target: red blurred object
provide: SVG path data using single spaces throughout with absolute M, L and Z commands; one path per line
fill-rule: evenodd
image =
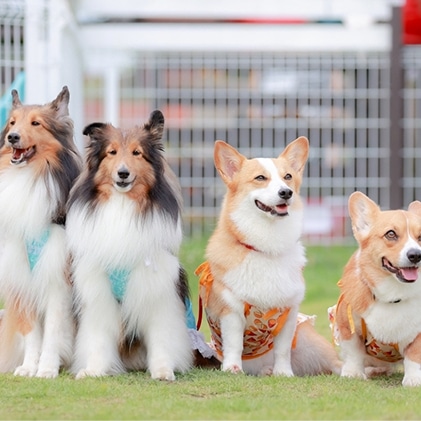
M 421 44 L 421 0 L 406 0 L 403 9 L 403 40 L 404 44 Z

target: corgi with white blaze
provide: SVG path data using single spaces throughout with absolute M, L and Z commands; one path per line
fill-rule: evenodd
M 299 192 L 310 146 L 306 138 L 300 137 L 289 144 L 277 158 L 260 158 L 248 159 L 231 146 L 222 141 L 216 141 L 214 155 L 215 165 L 227 189 L 217 227 L 209 241 L 206 252 L 207 261 L 195 271 L 200 277 L 200 296 L 212 334 L 212 344 L 222 362 L 222 370 L 234 373 L 244 372 L 257 375 L 280 375 L 287 376 L 339 372 L 340 364 L 332 345 L 314 330 L 311 317 L 299 314 L 299 307 L 304 297 L 305 285 L 302 272 L 306 261 L 304 248 L 300 240 L 302 231 L 303 205 Z
M 421 257 L 421 202 L 415 201 L 410 204 L 407 210 L 394 210 L 382 211 L 377 204 L 361 192 L 354 192 L 349 198 L 349 210 L 354 234 L 359 246 L 346 265 L 341 279 L 338 284 L 341 292 L 337 305 L 329 309 L 330 317 L 335 338 L 341 347 L 344 363 L 341 374 L 345 377 L 355 377 L 365 379 L 372 374 L 387 373 L 403 363 L 404 373 L 402 384 L 406 386 L 421 386 L 421 281 L 420 277 Z

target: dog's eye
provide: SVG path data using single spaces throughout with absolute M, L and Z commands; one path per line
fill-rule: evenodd
M 291 180 L 292 179 L 292 175 L 289 173 L 287 173 L 284 177 L 285 180 Z
M 8 123 L 13 126 L 15 123 L 15 122 L 16 121 L 12 120 Z
M 384 236 L 386 239 L 391 240 L 395 240 L 399 237 L 398 236 L 394 230 L 389 230 L 389 232 L 388 230 Z
M 31 125 L 32 124 L 34 126 L 38 126 L 41 124 L 37 121 L 32 121 Z
M 258 181 L 265 181 L 267 178 L 263 175 L 259 175 L 254 178 L 254 179 Z
M 114 149 L 113 149 L 107 152 L 109 153 L 107 154 L 112 155 L 116 155 L 117 153 L 118 152 Z
M 136 149 L 137 150 L 135 150 L 131 153 L 135 156 L 138 156 L 142 153 L 140 151 Z

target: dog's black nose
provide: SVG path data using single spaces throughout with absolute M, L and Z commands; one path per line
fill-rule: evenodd
M 18 133 L 14 132 L 10 133 L 9 133 L 7 137 L 8 142 L 13 145 L 20 141 L 20 135 Z
M 279 195 L 281 199 L 287 200 L 291 198 L 293 194 L 293 191 L 291 189 L 287 188 L 283 188 L 278 191 L 278 195 Z
M 119 175 L 120 179 L 124 179 L 123 180 L 128 178 L 130 174 L 129 170 L 126 168 L 121 168 L 118 172 L 118 177 Z
M 421 261 L 421 251 L 417 249 L 410 249 L 407 253 L 407 257 L 408 259 L 411 263 L 416 264 Z

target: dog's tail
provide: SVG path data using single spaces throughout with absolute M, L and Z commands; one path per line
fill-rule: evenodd
M 0 373 L 12 372 L 22 363 L 23 355 L 23 338 L 20 332 L 22 327 L 22 323 L 26 323 L 16 310 L 16 306 L 6 306 L 6 309 L 0 310 Z
M 342 364 L 332 343 L 318 333 L 314 327 L 310 317 L 297 326 L 296 346 L 292 351 L 292 367 L 293 371 L 296 376 L 302 376 L 326 374 L 336 374 L 340 376 Z

